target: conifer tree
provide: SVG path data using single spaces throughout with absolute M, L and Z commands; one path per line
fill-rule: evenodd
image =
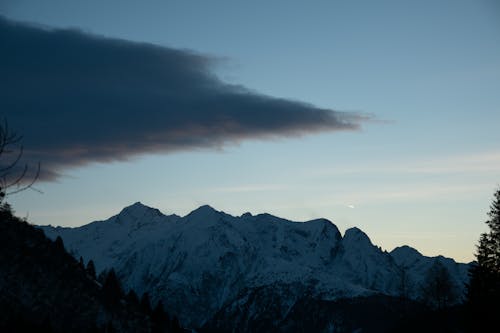
M 108 273 L 104 282 L 102 290 L 103 292 L 105 302 L 109 304 L 113 304 L 118 303 L 119 299 L 123 297 L 123 291 L 119 281 L 113 268 Z
M 146 291 L 142 296 L 141 298 L 140 305 L 145 314 L 151 314 L 152 312 L 151 304 L 149 295 Z
M 56 241 L 55 239 L 54 243 L 56 247 L 57 248 L 61 250 L 64 250 L 64 243 L 61 237 L 59 236 L 57 236 Z
M 183 331 L 179 322 L 178 318 L 175 316 L 174 316 L 171 323 L 171 328 L 172 332 L 181 332 Z
M 107 269 L 105 269 L 101 271 L 97 276 L 97 281 L 102 284 L 104 284 L 104 283 L 109 272 Z
M 158 332 L 163 332 L 168 329 L 167 328 L 169 323 L 169 318 L 164 309 L 162 301 L 160 300 L 157 304 L 157 305 L 154 309 L 151 315 L 151 317 L 153 325 L 153 329 L 152 331 L 153 333 Z
M 489 228 L 488 232 L 481 234 L 475 257 L 476 261 L 472 266 L 469 272 L 470 280 L 467 286 L 467 301 L 469 308 L 474 329 L 480 329 L 492 326 L 497 328 L 500 327 L 500 319 L 497 312 L 500 307 L 500 187 L 496 192 L 488 214 L 489 219 L 485 222 Z
M 425 303 L 432 308 L 437 310 L 441 310 L 449 306 L 455 302 L 457 297 L 455 290 L 456 290 L 449 273 L 445 266 L 439 261 L 436 259 L 426 274 L 424 283 L 422 286 L 422 292 Z
M 493 202 L 490 207 L 490 210 L 488 214 L 489 218 L 486 222 L 489 228 L 489 234 L 488 245 L 491 250 L 491 262 L 488 262 L 488 267 L 498 275 L 500 272 L 500 187 L 495 193 Z
M 157 318 L 158 320 L 162 320 L 165 316 L 166 314 L 163 305 L 162 301 L 160 300 L 157 304 L 152 313 L 153 318 Z
M 95 266 L 93 260 L 89 260 L 89 262 L 87 264 L 86 270 L 87 274 L 88 274 L 94 279 L 96 279 L 96 273 Z
M 139 305 L 139 299 L 136 293 L 133 289 L 130 289 L 126 296 L 126 298 L 130 304 L 137 305 Z

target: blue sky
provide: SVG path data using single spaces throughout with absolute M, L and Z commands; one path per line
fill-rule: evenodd
M 108 217 L 136 200 L 155 207 L 166 213 L 184 214 L 204 203 L 232 214 L 267 212 L 294 220 L 327 217 L 342 230 L 355 225 L 368 233 L 374 243 L 388 250 L 407 243 L 427 255 L 443 254 L 464 262 L 470 260 L 480 233 L 485 230 L 484 220 L 494 191 L 500 183 L 500 88 L 500 6 L 494 1 L 322 1 L 313 4 L 297 1 L 256 1 L 249 3 L 230 1 L 105 1 L 8 1 L 0 3 L 0 14 L 10 20 L 37 23 L 52 28 L 75 28 L 86 33 L 192 51 L 217 59 L 211 70 L 221 80 L 269 96 L 308 103 L 314 107 L 373 115 L 371 120 L 362 122 L 360 130 L 326 131 L 270 138 L 252 137 L 230 141 L 217 148 L 192 148 L 176 152 L 135 154 L 126 161 L 96 162 L 60 170 L 62 177 L 36 185 L 45 193 L 25 192 L 10 199 L 19 215 L 28 215 L 33 223 L 73 226 Z

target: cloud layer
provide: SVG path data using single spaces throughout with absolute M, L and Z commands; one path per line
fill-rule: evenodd
M 0 113 L 16 131 L 24 136 L 25 156 L 29 161 L 42 161 L 42 178 L 48 180 L 55 179 L 66 168 L 96 162 L 115 161 L 146 153 L 167 153 L 180 150 L 218 147 L 245 139 L 294 136 L 323 131 L 356 130 L 367 116 L 361 114 L 341 112 L 321 108 L 305 103 L 263 95 L 240 86 L 229 85 L 219 80 L 212 70 L 215 59 L 188 51 L 91 35 L 74 30 L 55 30 L 8 21 L 0 16 Z

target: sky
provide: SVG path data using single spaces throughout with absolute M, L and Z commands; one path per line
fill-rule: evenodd
M 494 192 L 500 185 L 500 5 L 495 0 L 389 1 L 249 1 L 70 1 L 0 0 L 0 114 L 23 138 L 23 163 L 43 166 L 35 191 L 25 191 L 7 198 L 19 215 L 36 224 L 76 226 L 108 218 L 138 200 L 165 213 L 187 214 L 204 203 L 233 215 L 267 213 L 297 221 L 328 217 L 342 232 L 355 225 L 367 233 L 374 243 L 389 251 L 406 243 L 428 256 L 444 255 L 466 263 L 472 259 L 480 233 L 488 229 L 484 223 Z

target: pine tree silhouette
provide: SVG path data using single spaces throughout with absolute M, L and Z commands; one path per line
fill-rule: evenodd
M 141 297 L 140 306 L 143 312 L 147 314 L 151 314 L 152 312 L 151 304 L 149 295 L 146 291 Z
M 169 329 L 168 328 L 169 322 L 169 318 L 164 309 L 163 304 L 160 300 L 157 304 L 157 305 L 152 312 L 151 317 L 153 326 L 152 333 L 160 332 L 164 332 Z
M 117 304 L 123 296 L 123 291 L 119 281 L 113 268 L 108 273 L 105 279 L 102 290 L 105 303 L 109 305 Z
M 476 260 L 469 272 L 470 280 L 467 286 L 467 304 L 469 308 L 471 317 L 471 330 L 480 331 L 487 329 L 489 327 L 500 327 L 500 316 L 498 316 L 498 309 L 500 309 L 500 187 L 496 192 L 488 214 L 489 218 L 486 223 L 489 228 L 489 231 L 481 235 L 475 256 Z
M 133 289 L 130 289 L 126 296 L 127 301 L 135 306 L 139 305 L 139 299 L 136 293 Z
M 174 316 L 171 322 L 171 332 L 183 332 L 183 329 L 182 329 L 178 319 L 176 316 Z
M 451 305 L 456 300 L 457 296 L 456 291 L 455 293 L 456 288 L 453 283 L 450 275 L 448 271 L 441 262 L 435 260 L 435 261 L 426 274 L 422 289 L 423 299 L 426 304 L 432 308 L 437 310 L 441 310 Z
M 94 279 L 96 279 L 96 273 L 95 266 L 93 260 L 89 260 L 89 262 L 87 264 L 86 270 L 87 274 L 88 274 Z
M 57 249 L 64 250 L 64 244 L 62 238 L 59 236 L 57 236 L 56 241 L 55 239 L 54 244 Z

